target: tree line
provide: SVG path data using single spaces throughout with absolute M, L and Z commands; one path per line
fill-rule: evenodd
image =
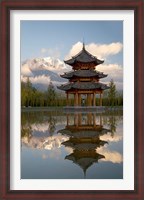
M 39 107 L 58 106 L 66 106 L 66 97 L 65 93 L 60 92 L 62 93 L 56 91 L 51 81 L 46 91 L 40 91 L 33 87 L 28 77 L 27 82 L 21 82 L 21 106 L 24 107 L 30 107 L 28 106 L 35 107 Z M 103 106 L 122 106 L 123 104 L 123 97 L 122 93 L 121 93 L 116 90 L 116 86 L 113 80 L 111 80 L 109 84 L 109 88 L 110 87 L 107 91 L 104 91 L 102 102 Z M 74 105 L 74 101 L 73 97 L 70 97 L 70 105 Z M 96 98 L 96 104 L 98 107 L 99 103 L 99 99 L 97 98 Z
M 46 91 L 40 91 L 33 87 L 31 82 L 30 81 L 28 77 L 27 82 L 21 82 L 21 106 L 24 107 L 30 107 L 28 106 L 37 107 L 54 106 L 64 106 L 66 103 L 66 99 L 64 95 L 60 93 L 56 92 L 56 91 L 51 81 Z

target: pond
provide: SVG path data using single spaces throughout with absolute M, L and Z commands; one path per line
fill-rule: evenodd
M 100 113 L 90 112 L 64 112 L 63 109 L 44 111 L 36 111 L 29 109 L 21 113 L 21 179 L 123 179 L 123 115 L 121 111 L 115 111 L 111 112 L 109 111 Z

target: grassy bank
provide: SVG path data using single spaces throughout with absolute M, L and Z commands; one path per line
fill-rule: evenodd
M 87 107 L 69 107 L 71 108 L 64 107 L 60 106 L 62 107 L 50 106 L 52 107 L 22 107 L 21 110 L 23 112 L 33 112 L 37 111 L 35 112 L 42 111 L 62 111 L 66 109 L 66 110 L 70 110 L 68 109 L 76 111 L 77 110 L 89 110 L 89 108 Z M 123 106 L 104 106 L 100 107 L 96 106 L 98 107 L 91 107 L 90 110 L 91 112 L 91 109 L 94 111 L 98 109 L 99 110 L 106 111 L 110 110 L 108 111 L 112 111 L 123 110 Z
M 36 111 L 58 111 L 63 110 L 63 107 L 59 107 L 53 106 L 55 107 L 22 107 L 21 110 L 22 112 L 33 111 L 31 112 Z

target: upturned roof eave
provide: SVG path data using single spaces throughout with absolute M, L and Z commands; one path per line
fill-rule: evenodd
M 64 59 L 64 63 L 68 65 L 74 66 L 76 62 L 87 63 L 94 63 L 95 65 L 96 66 L 100 64 L 104 63 L 104 60 L 94 59 L 96 60 L 86 61 L 80 61 L 77 59 L 71 58 L 73 59 L 65 60 Z
M 89 87 L 86 86 L 86 87 L 81 86 L 84 84 L 81 85 L 81 83 L 78 85 L 77 85 L 74 83 L 69 83 L 64 85 L 58 86 L 58 89 L 66 91 L 68 91 L 72 89 L 77 90 L 104 90 L 109 89 L 109 86 L 105 85 L 106 84 L 99 83 L 99 88 L 97 84 L 95 85 L 89 85 Z
M 75 71 L 68 73 L 67 73 L 60 75 L 62 78 L 70 79 L 74 77 L 84 78 L 89 77 L 87 78 L 92 78 L 96 77 L 100 79 L 103 78 L 107 77 L 107 74 L 104 74 L 99 72 L 88 70 L 79 70 L 79 71 Z M 81 74 L 85 71 L 87 72 L 85 74 Z M 90 73 L 89 75 L 87 74 Z M 79 72 L 79 74 L 77 73 Z
M 89 77 L 85 76 L 81 76 L 73 75 L 72 76 L 60 75 L 62 78 L 70 79 L 75 77 L 84 78 L 91 78 L 98 77 L 96 78 L 101 79 L 107 77 L 107 75 L 101 76 L 96 75 L 92 76 L 87 76 Z

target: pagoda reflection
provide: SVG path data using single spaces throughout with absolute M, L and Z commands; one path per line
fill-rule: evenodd
M 96 113 L 74 113 L 73 115 L 69 114 L 67 114 L 67 124 L 65 128 L 66 129 L 59 130 L 58 132 L 69 137 L 70 138 L 66 141 L 62 143 L 65 147 L 70 147 L 73 151 L 71 154 L 66 156 L 65 159 L 71 160 L 72 162 L 76 164 L 82 168 L 84 174 L 84 178 L 86 178 L 86 173 L 87 169 L 95 163 L 97 163 L 100 159 L 104 159 L 106 157 L 105 156 L 98 153 L 97 152 L 97 148 L 104 146 L 107 142 L 100 139 L 100 135 L 101 136 L 110 132 L 110 130 L 103 128 L 102 121 L 102 115 L 96 116 Z

